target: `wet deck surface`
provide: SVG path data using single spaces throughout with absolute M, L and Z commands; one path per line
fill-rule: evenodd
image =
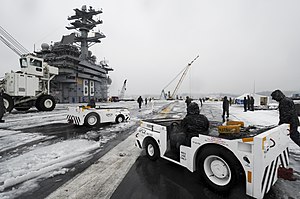
M 128 198 L 135 199 L 141 198 L 146 199 L 154 199 L 183 198 L 181 199 L 198 198 L 208 199 L 215 198 L 230 198 L 234 199 L 239 198 L 239 199 L 248 198 L 245 194 L 245 189 L 242 187 L 237 187 L 233 189 L 231 193 L 222 195 L 216 193 L 210 190 L 203 184 L 199 174 L 190 172 L 186 169 L 180 166 L 162 159 L 155 161 L 150 160 L 144 155 L 139 157 L 119 186 L 112 196 L 112 199 Z

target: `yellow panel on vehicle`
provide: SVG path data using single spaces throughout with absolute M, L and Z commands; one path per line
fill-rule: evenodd
M 218 132 L 221 133 L 239 133 L 240 131 L 240 125 L 227 125 L 225 126 L 218 126 Z
M 241 125 L 239 126 L 244 127 L 244 122 L 242 121 L 228 121 L 227 120 L 226 125 Z

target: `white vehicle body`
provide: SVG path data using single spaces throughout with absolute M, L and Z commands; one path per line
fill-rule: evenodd
M 237 181 L 242 180 L 245 182 L 246 194 L 255 198 L 263 198 L 277 180 L 277 171 L 279 167 L 287 167 L 289 163 L 288 151 L 289 135 L 289 128 L 288 124 L 283 124 L 266 130 L 262 129 L 259 133 L 252 132 L 247 135 L 240 136 L 240 138 L 226 138 L 226 136 L 220 136 L 216 135 L 217 130 L 210 129 L 210 133 L 207 135 L 200 134 L 199 137 L 192 137 L 191 142 L 191 146 L 180 145 L 177 160 L 167 155 L 170 150 L 170 131 L 169 133 L 170 124 L 174 122 L 180 122 L 180 120 L 170 119 L 155 119 L 142 121 L 140 126 L 136 132 L 136 141 L 135 145 L 140 148 L 145 148 L 148 157 L 153 160 L 160 157 L 187 168 L 191 172 L 200 170 L 202 176 L 210 187 L 217 189 L 217 191 L 226 191 L 230 190 L 232 178 L 234 177 L 234 171 L 240 169 L 240 175 L 236 175 Z M 235 165 L 230 164 L 234 159 Z
M 51 111 L 56 107 L 56 102 L 54 98 L 50 93 L 50 81 L 59 73 L 59 69 L 57 67 L 51 66 L 47 63 L 43 61 L 45 60 L 31 53 L 14 38 L 4 29 L 0 25 L 0 40 L 13 51 L 20 56 L 20 63 L 21 71 L 5 73 L 5 77 L 0 80 L 0 91 L 3 92 L 3 100 L 4 106 L 6 111 L 11 112 L 13 108 L 19 111 L 25 111 L 29 109 L 34 106 L 40 111 Z
M 131 120 L 130 119 L 130 113 L 128 109 L 123 107 L 103 107 L 97 106 L 94 108 L 92 108 L 88 106 L 81 106 L 77 107 L 69 107 L 68 109 L 68 113 L 67 118 L 68 122 L 73 123 L 76 125 L 86 125 L 92 127 L 92 126 L 96 126 L 101 123 L 118 123 Z
M 3 97 L 4 105 L 5 109 L 9 112 L 14 108 L 17 110 L 27 110 L 34 106 L 40 111 L 51 111 L 55 108 L 56 102 L 53 96 L 50 95 L 50 83 L 53 78 L 58 74 L 58 68 L 48 65 L 43 59 L 31 54 L 21 55 L 20 61 L 21 71 L 5 73 L 5 77 L 0 81 L 0 89 L 4 91 Z

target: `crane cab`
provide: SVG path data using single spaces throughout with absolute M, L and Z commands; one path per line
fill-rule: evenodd
M 47 77 L 50 75 L 58 75 L 58 68 L 53 66 L 48 65 L 47 63 L 43 61 L 43 59 L 30 54 L 26 55 L 24 55 L 20 58 L 20 62 L 21 70 L 22 72 L 27 74 L 32 75 L 39 77 Z
M 20 58 L 20 62 L 21 70 L 22 72 L 28 74 L 42 77 L 44 74 L 43 63 L 43 59 L 35 57 L 36 56 L 29 55 L 25 55 L 27 56 L 23 56 Z

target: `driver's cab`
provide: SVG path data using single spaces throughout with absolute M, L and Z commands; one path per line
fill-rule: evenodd
M 38 58 L 32 55 L 25 55 L 20 58 L 20 61 L 21 71 L 27 74 L 29 74 L 37 76 L 43 76 L 44 73 L 43 68 L 43 60 L 42 58 Z

